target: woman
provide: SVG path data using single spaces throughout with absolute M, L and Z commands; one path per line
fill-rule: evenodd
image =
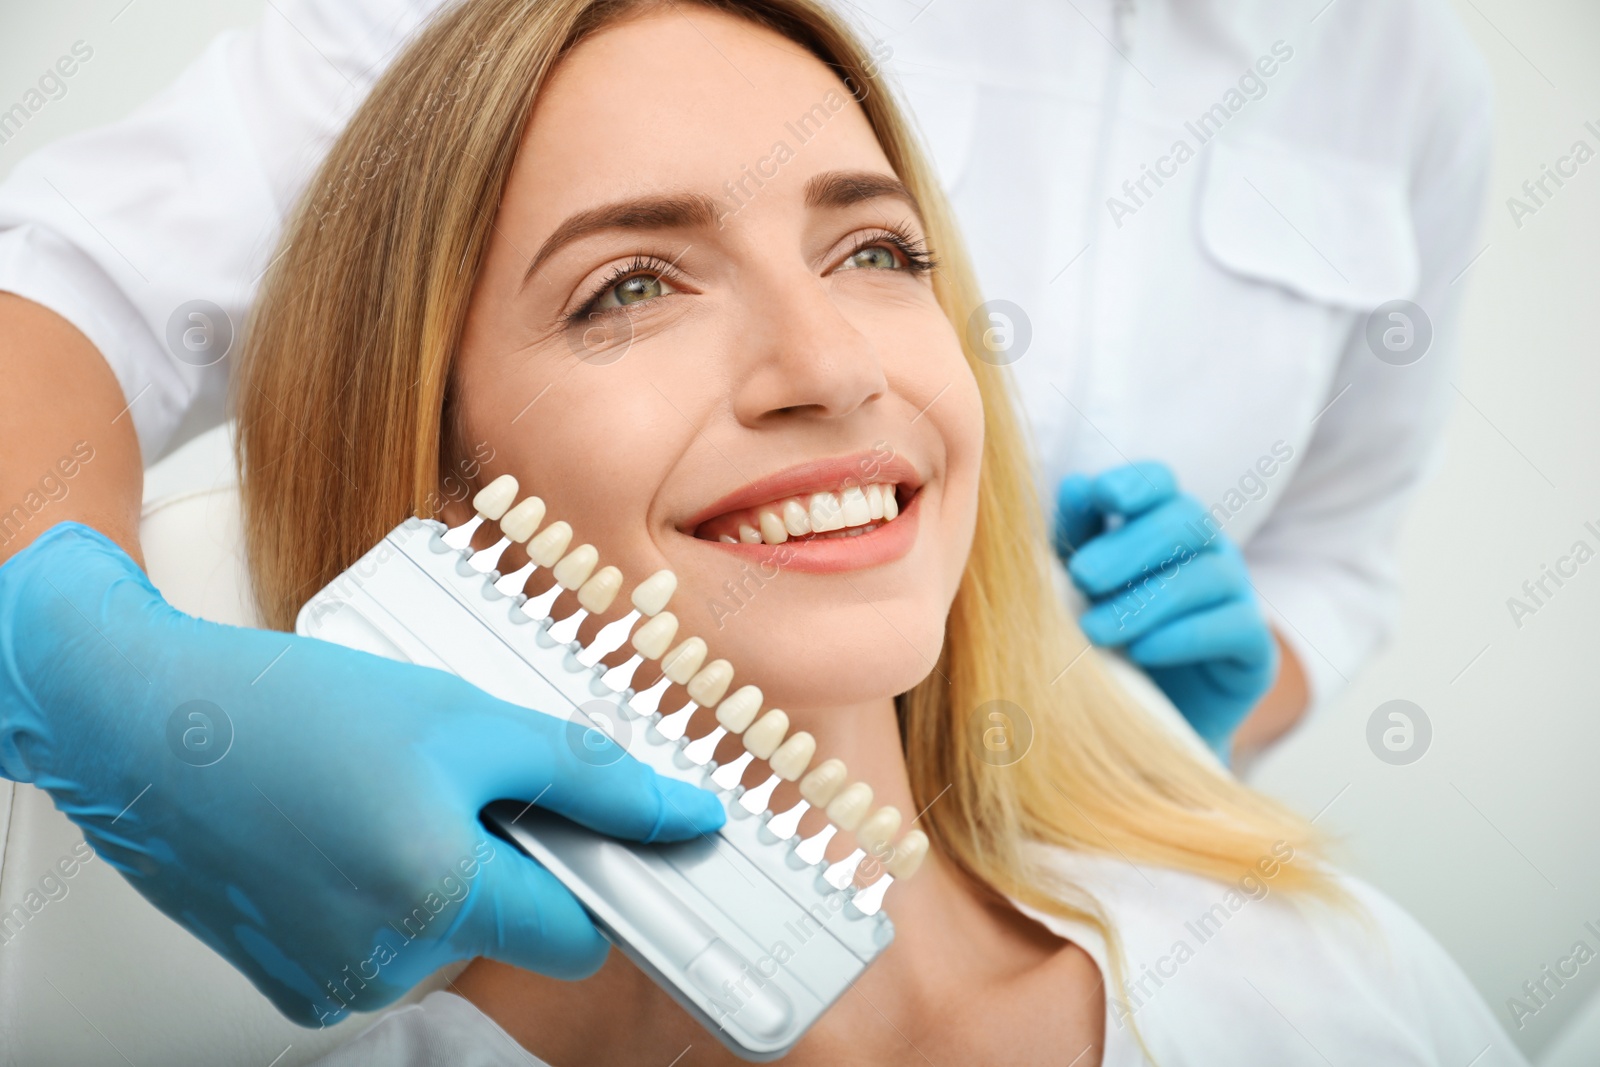
M 290 230 L 254 316 L 237 393 L 248 554 L 267 623 L 288 628 L 299 605 L 406 514 L 428 510 L 443 479 L 488 442 L 495 474 L 511 472 L 630 577 L 670 566 L 681 579 L 673 610 L 802 729 L 933 839 L 923 872 L 889 892 L 896 944 L 796 1048 L 792 1062 L 1212 1063 L 1521 1061 L 1458 970 L 1412 921 L 1381 896 L 1320 866 L 1311 827 L 1233 781 L 1132 703 L 1071 640 L 1054 603 L 1024 453 L 999 370 L 970 354 L 958 330 L 979 298 L 941 198 L 866 52 L 809 0 L 725 0 L 693 5 L 577 0 L 479 0 L 450 9 L 393 67 L 333 150 Z M 488 1062 L 516 1042 L 546 1064 L 723 1063 L 731 1058 L 616 952 L 592 978 L 569 983 L 478 960 L 441 993 L 380 1023 L 331 1062 Z M 820 534 L 787 525 L 788 503 L 860 483 L 891 486 L 900 513 Z M 1015 732 L 1001 759 L 984 739 L 994 721 Z

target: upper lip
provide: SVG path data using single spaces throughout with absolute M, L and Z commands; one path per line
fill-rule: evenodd
M 721 498 L 693 515 L 679 527 L 692 534 L 701 524 L 724 514 L 795 496 L 821 492 L 836 492 L 848 486 L 893 483 L 912 491 L 920 487 L 922 479 L 912 465 L 897 454 L 884 459 L 879 452 L 867 451 L 852 455 L 816 460 L 796 465 L 755 480 Z

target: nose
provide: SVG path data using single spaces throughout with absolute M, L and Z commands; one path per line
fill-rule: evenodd
M 869 339 L 839 310 L 823 283 L 807 270 L 773 271 L 750 287 L 750 312 L 741 319 L 742 374 L 734 389 L 734 410 L 741 423 L 751 427 L 780 418 L 841 419 L 886 394 L 888 384 L 878 353 Z

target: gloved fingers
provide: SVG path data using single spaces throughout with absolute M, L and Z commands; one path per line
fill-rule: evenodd
M 1054 547 L 1059 557 L 1065 562 L 1081 547 L 1104 531 L 1104 516 L 1091 499 L 1091 481 L 1083 474 L 1069 474 L 1060 481 L 1057 488 L 1054 533 Z
M 579 902 L 555 877 L 508 842 L 494 838 L 494 849 L 480 867 L 458 926 L 448 936 L 457 958 L 481 955 L 556 978 L 575 980 L 591 976 L 604 963 L 609 947 Z
M 1276 650 L 1270 631 L 1258 607 L 1252 600 L 1234 599 L 1177 620 L 1133 642 L 1126 650 L 1130 658 L 1144 668 L 1170 667 L 1219 660 L 1233 660 L 1242 664 L 1259 666 L 1272 663 Z
M 1156 461 L 1141 461 L 1105 471 L 1095 477 L 1090 486 L 1090 496 L 1094 506 L 1104 514 L 1116 514 L 1128 519 L 1136 518 L 1168 500 L 1178 492 L 1177 480 L 1168 466 Z
M 1075 583 L 1092 597 L 1101 597 L 1127 584 L 1141 579 L 1146 571 L 1170 565 L 1169 561 L 1180 563 L 1212 542 L 1213 533 L 1208 525 L 1206 512 L 1193 497 L 1180 495 L 1096 538 L 1079 549 L 1068 564 L 1068 570 Z
M 471 738 L 468 744 L 453 744 L 449 753 L 439 752 L 444 769 L 478 808 L 497 798 L 528 800 L 606 835 L 645 842 L 685 840 L 717 830 L 725 821 L 725 811 L 714 793 L 659 774 L 632 757 L 608 735 L 579 714 L 567 720 L 494 701 L 507 713 L 484 717 L 471 732 L 453 729 L 454 738 Z M 619 720 L 614 728 L 620 730 L 643 728 L 636 720 Z
M 1209 552 L 1194 555 L 1184 564 L 1174 562 L 1159 570 L 1153 570 L 1127 590 L 1093 605 L 1079 621 L 1086 636 L 1097 645 L 1116 646 L 1135 641 L 1183 617 L 1238 597 L 1249 589 L 1243 580 L 1242 565 L 1231 557 Z

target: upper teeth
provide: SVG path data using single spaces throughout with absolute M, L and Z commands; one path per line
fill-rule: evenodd
M 738 525 L 738 538 L 724 531 L 719 537 L 724 543 L 782 544 L 791 537 L 828 533 L 894 519 L 899 513 L 895 483 L 877 483 L 860 487 L 854 485 L 839 492 L 818 492 L 771 502 L 755 509 L 753 517 L 748 515 Z

